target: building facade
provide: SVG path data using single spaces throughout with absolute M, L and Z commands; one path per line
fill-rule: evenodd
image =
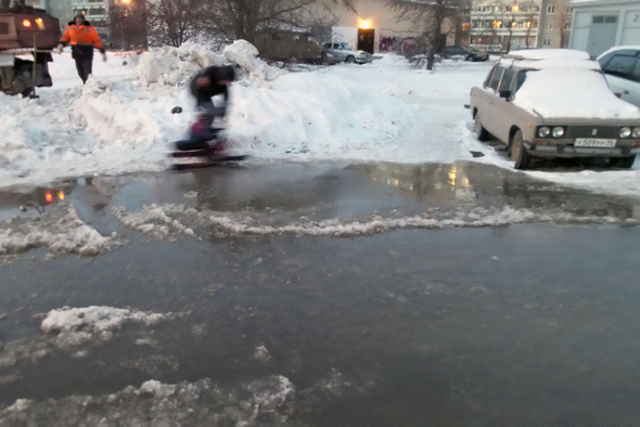
M 539 27 L 541 12 L 541 0 L 505 0 L 501 1 L 491 0 L 481 0 L 475 2 L 470 12 L 470 25 L 469 44 L 477 49 L 494 53 L 506 52 L 519 49 L 532 48 L 538 46 Z
M 574 11 L 569 47 L 588 52 L 592 57 L 596 57 L 611 47 L 623 45 L 640 45 L 640 0 L 574 0 L 570 3 Z
M 570 0 L 542 0 L 541 4 L 540 17 L 537 46 L 539 48 L 567 48 L 569 41 L 573 12 L 572 8 L 570 4 Z
M 409 19 L 403 19 L 399 20 L 397 14 L 389 8 L 387 0 L 356 0 L 353 10 L 331 3 L 330 8 L 336 17 L 333 26 L 325 28 L 324 33 L 321 29 L 313 32 L 321 42 L 330 41 L 341 41 L 349 43 L 356 48 L 374 53 L 383 52 L 392 52 L 409 56 L 420 53 L 425 53 L 424 48 L 421 44 L 421 38 L 425 31 Z M 440 40 L 435 41 L 441 47 L 455 43 L 457 28 L 457 10 L 452 10 L 449 17 L 445 18 L 442 24 Z
M 109 0 L 71 0 L 71 12 L 72 16 L 80 14 L 84 15 L 87 20 L 94 26 L 105 45 L 109 45 L 111 41 L 111 36 L 108 24 L 110 4 Z M 49 0 L 54 2 L 58 0 Z

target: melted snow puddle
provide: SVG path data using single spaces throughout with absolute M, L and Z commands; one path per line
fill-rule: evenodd
M 37 248 L 45 248 L 49 250 L 48 257 L 70 254 L 74 253 L 83 256 L 94 256 L 121 246 L 125 242 L 114 232 L 108 236 L 104 236 L 81 219 L 73 206 L 66 204 L 51 206 L 35 219 L 13 218 L 0 225 L 0 264 L 8 262 L 16 255 Z
M 140 338 L 136 341 L 136 345 L 151 345 L 148 335 L 148 329 L 162 322 L 172 320 L 183 315 L 179 313 L 166 313 L 144 312 L 126 308 L 118 308 L 103 306 L 90 306 L 82 308 L 74 308 L 66 307 L 52 310 L 42 315 L 43 319 L 40 328 L 44 335 L 34 339 L 19 339 L 4 344 L 0 343 L 0 385 L 13 383 L 19 379 L 15 374 L 14 368 L 19 362 L 28 361 L 35 363 L 57 349 L 69 352 L 72 358 L 85 358 L 88 354 L 88 345 L 102 345 L 112 340 L 115 335 L 126 325 L 130 324 L 141 325 Z
M 149 312 L 142 312 L 129 309 L 124 309 L 102 306 L 90 306 L 85 308 L 75 308 L 65 307 L 61 309 L 51 310 L 41 324 L 41 329 L 44 333 L 56 335 L 55 344 L 58 348 L 66 349 L 92 340 L 109 341 L 115 332 L 121 329 L 125 323 L 136 323 L 148 326 L 155 325 L 162 321 L 169 320 L 175 317 L 172 313 L 165 314 Z
M 55 425 L 101 425 L 120 424 L 146 426 L 173 425 L 283 425 L 294 412 L 295 387 L 286 377 L 275 375 L 261 379 L 243 382 L 234 386 L 224 387 L 206 379 L 193 382 L 184 381 L 176 384 L 167 384 L 154 380 L 148 380 L 139 387 L 129 386 L 115 393 L 95 396 L 72 396 L 55 400 L 37 401 L 29 399 L 19 399 L 12 405 L 0 412 L 0 425 L 51 425 L 51 414 L 56 413 Z
M 548 213 L 541 213 L 533 210 L 504 207 L 495 209 L 479 208 L 450 211 L 441 211 L 434 209 L 421 215 L 403 216 L 392 212 L 389 216 L 375 215 L 363 219 L 337 218 L 318 220 L 302 217 L 296 221 L 278 225 L 270 224 L 276 216 L 269 213 L 254 213 L 253 216 L 242 213 L 218 212 L 206 210 L 201 211 L 189 206 L 178 204 L 168 204 L 162 205 L 153 204 L 144 206 L 138 211 L 130 211 L 122 207 L 113 208 L 114 215 L 128 228 L 163 239 L 176 240 L 180 235 L 193 236 L 202 238 L 211 233 L 234 236 L 241 235 L 263 235 L 286 234 L 303 236 L 360 237 L 402 229 L 437 229 L 492 227 L 531 223 L 584 224 L 600 224 L 634 226 L 640 224 L 640 220 L 633 218 L 622 219 L 610 216 L 580 215 L 560 211 Z

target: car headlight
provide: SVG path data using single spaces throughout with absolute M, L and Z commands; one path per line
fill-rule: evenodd
M 546 126 L 541 126 L 543 127 L 538 128 L 538 137 L 542 138 L 546 138 L 550 135 L 551 131 L 551 129 L 550 128 Z
M 564 136 L 565 132 L 565 131 L 564 127 L 560 126 L 557 126 L 552 129 L 552 136 L 555 138 L 560 138 Z
M 628 138 L 631 136 L 632 132 L 631 128 L 627 127 L 623 127 L 620 129 L 619 136 L 621 138 Z
M 633 128 L 632 133 L 632 138 L 636 139 L 639 138 L 640 138 L 640 127 L 635 127 L 637 128 Z

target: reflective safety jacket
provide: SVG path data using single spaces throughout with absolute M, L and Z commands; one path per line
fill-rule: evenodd
M 104 45 L 99 36 L 96 30 L 89 22 L 85 22 L 84 24 L 79 26 L 72 22 L 67 27 L 60 41 L 64 45 L 71 44 L 71 46 L 88 46 L 97 48 L 102 52 L 104 52 Z

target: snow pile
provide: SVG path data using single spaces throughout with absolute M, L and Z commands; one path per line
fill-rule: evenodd
M 179 86 L 184 87 L 197 72 L 203 68 L 214 65 L 237 64 L 259 82 L 273 80 L 286 73 L 284 70 L 269 66 L 266 62 L 257 57 L 258 51 L 252 44 L 243 40 L 238 40 L 224 49 L 222 53 L 214 53 L 201 46 L 191 43 L 186 43 L 178 48 L 168 46 L 143 54 L 137 68 L 137 75 L 143 85 L 148 87 L 154 84 L 161 86 Z
M 44 247 L 49 249 L 51 253 L 57 255 L 74 253 L 84 256 L 94 256 L 122 245 L 123 241 L 118 238 L 115 232 L 108 236 L 103 236 L 96 230 L 88 225 L 80 219 L 74 207 L 67 205 L 55 205 L 50 207 L 35 221 L 26 219 L 14 218 L 0 225 L 0 256 L 23 252 L 30 249 Z
M 256 56 L 259 54 L 257 48 L 250 43 L 244 40 L 236 40 L 233 44 L 226 47 L 223 52 L 224 55 L 229 61 L 238 65 L 248 72 L 252 77 L 256 77 L 260 80 L 269 81 L 274 80 L 282 75 L 287 74 L 284 70 L 269 66 L 266 62 Z
M 298 159 L 318 158 L 335 159 L 343 156 L 347 158 L 372 157 L 382 158 L 380 151 L 388 152 L 390 147 L 402 142 L 402 131 L 412 126 L 418 112 L 402 100 L 393 98 L 357 84 L 335 73 L 318 74 L 310 80 L 307 73 L 289 73 L 273 81 L 268 88 L 235 87 L 233 99 L 234 108 L 230 118 L 229 138 L 242 146 L 250 146 L 263 157 L 274 158 L 289 157 L 293 154 L 299 154 Z M 377 108 L 382 104 L 386 105 L 384 109 Z
M 375 63 L 375 66 L 382 68 L 388 67 L 392 68 L 403 67 L 407 67 L 410 65 L 409 61 L 405 56 L 394 54 L 385 53 L 383 54 L 376 54 L 374 59 Z
M 110 151 L 114 146 L 131 147 L 138 151 L 147 151 L 153 148 L 155 142 L 163 139 L 163 128 L 157 119 L 150 115 L 145 105 L 148 101 L 140 100 L 132 100 L 124 90 L 113 91 L 111 83 L 90 77 L 83 89 L 83 103 L 74 103 L 71 107 L 75 122 L 78 126 L 91 129 L 101 147 L 109 146 Z
M 421 163 L 451 163 L 461 160 L 478 161 L 512 169 L 511 162 L 488 146 L 478 142 L 472 132 L 470 113 L 462 107 L 469 102 L 470 87 L 481 85 L 492 64 L 458 63 L 454 66 L 437 64 L 435 72 L 413 69 L 401 55 L 385 54 L 366 66 L 337 65 L 329 67 L 310 67 L 304 72 L 289 73 L 270 67 L 256 58 L 254 46 L 240 40 L 219 53 L 213 53 L 198 45 L 188 44 L 180 48 L 165 48 L 133 57 L 122 57 L 110 53 L 108 63 L 94 62 L 94 75 L 84 88 L 77 76 L 74 63 L 69 54 L 56 55 L 50 67 L 55 86 L 38 90 L 39 100 L 0 95 L 0 184 L 6 186 L 24 183 L 37 184 L 70 177 L 164 170 L 170 164 L 165 154 L 171 149 L 171 142 L 185 138 L 194 112 L 194 103 L 184 85 L 199 68 L 210 64 L 231 62 L 242 66 L 249 73 L 231 87 L 228 134 L 233 146 L 251 154 L 254 160 L 307 162 L 330 161 Z M 615 193 L 622 187 L 638 195 L 637 176 L 628 171 L 608 171 L 597 180 L 599 187 Z M 555 95 L 546 97 L 568 115 L 587 100 Z M 547 173 L 545 179 L 560 179 L 570 184 L 592 188 L 592 181 L 586 182 L 583 175 L 570 173 Z M 620 101 L 604 95 L 593 104 L 597 110 Z M 576 74 L 574 84 L 590 85 L 590 77 Z M 485 157 L 473 158 L 470 151 L 482 151 Z M 534 91 L 553 82 L 536 82 Z M 183 114 L 170 113 L 175 106 L 182 106 Z
M 61 309 L 51 310 L 41 324 L 41 330 L 48 334 L 56 334 L 56 345 L 61 348 L 69 348 L 94 339 L 101 341 L 109 341 L 113 336 L 114 332 L 120 330 L 125 323 L 138 323 L 149 326 L 174 317 L 171 313 L 163 314 L 100 306 L 90 306 L 85 308 L 73 308 L 65 307 Z
M 257 425 L 285 425 L 295 413 L 295 387 L 287 378 L 275 375 L 258 380 L 241 383 L 233 387 L 224 388 L 207 379 L 190 383 L 185 381 L 175 384 L 165 384 L 155 380 L 146 381 L 138 388 L 130 386 L 116 393 L 98 396 L 74 396 L 40 402 L 28 399 L 19 399 L 14 404 L 0 412 L 0 425 L 51 425 L 53 413 L 56 425 L 117 425 L 121 424 L 143 426 L 192 425 L 234 425 L 238 426 Z
M 201 46 L 191 43 L 185 43 L 180 48 L 170 47 L 163 47 L 157 50 L 145 53 L 140 59 L 137 69 L 138 76 L 141 82 L 145 87 L 155 83 L 162 86 L 184 86 L 193 76 L 199 69 L 213 65 L 221 65 L 226 62 L 224 56 L 210 51 Z

